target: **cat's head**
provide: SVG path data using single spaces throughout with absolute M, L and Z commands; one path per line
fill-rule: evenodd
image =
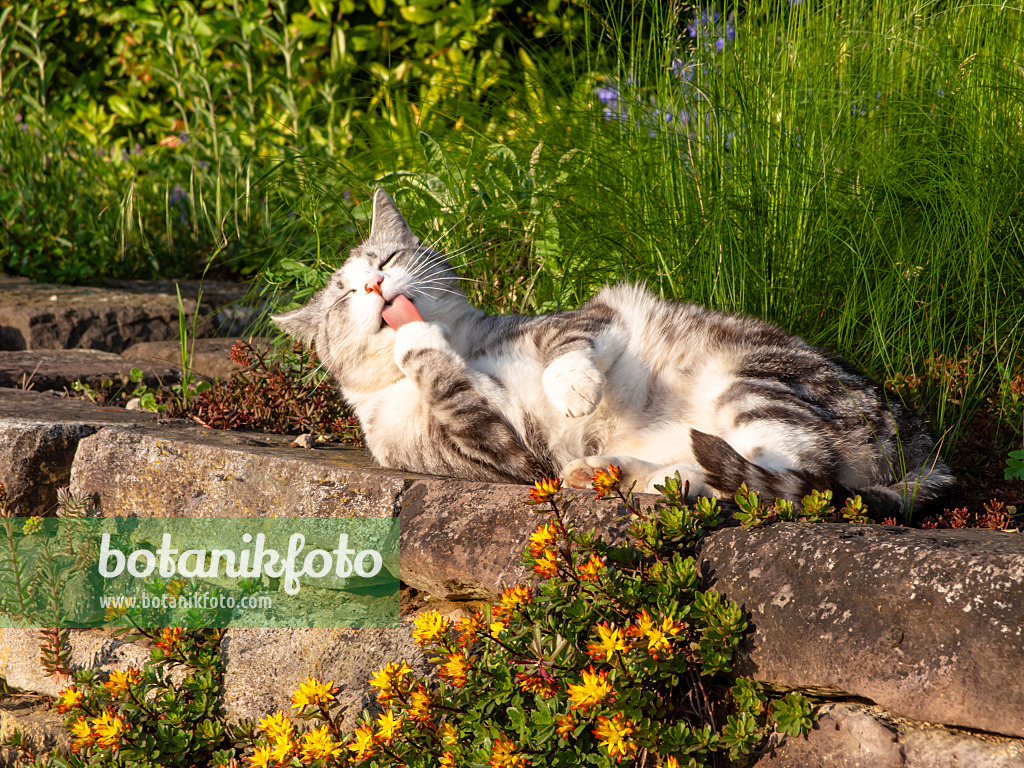
M 348 259 L 331 277 L 327 284 L 303 307 L 271 318 L 282 330 L 315 349 L 320 360 L 344 390 L 354 393 L 375 391 L 400 379 L 402 375 L 393 359 L 394 330 L 384 319 L 397 295 L 405 296 L 425 321 L 449 322 L 466 311 L 468 306 L 455 271 L 440 253 L 420 243 L 388 194 L 379 188 L 374 195 L 371 229 L 365 241 L 351 250 Z

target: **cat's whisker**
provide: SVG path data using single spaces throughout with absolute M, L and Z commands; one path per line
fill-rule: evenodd
M 458 226 L 467 220 L 468 217 L 464 216 L 456 222 L 444 232 L 437 236 L 429 246 L 430 248 L 435 249 L 438 243 Z
M 441 287 L 429 287 L 417 286 L 414 292 L 418 292 L 426 294 L 442 292 L 457 296 L 464 296 L 461 292 Z

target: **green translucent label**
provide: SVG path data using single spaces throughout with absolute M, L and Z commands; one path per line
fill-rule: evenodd
M 30 627 L 251 628 L 370 628 L 399 626 L 399 530 L 397 518 L 338 517 L 204 518 L 85 517 L 41 518 L 0 517 L 0 626 Z

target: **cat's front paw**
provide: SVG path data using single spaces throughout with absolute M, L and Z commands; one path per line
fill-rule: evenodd
M 435 349 L 441 351 L 450 351 L 450 346 L 447 340 L 448 329 L 444 324 L 431 322 L 413 321 L 403 325 L 396 331 L 393 351 L 395 363 L 401 368 L 407 355 L 415 350 L 428 349 Z
M 580 417 L 588 415 L 594 411 L 602 398 L 605 377 L 597 368 L 589 356 L 581 352 L 570 352 L 555 359 L 545 369 L 542 378 L 542 386 L 549 401 L 563 414 L 570 417 Z

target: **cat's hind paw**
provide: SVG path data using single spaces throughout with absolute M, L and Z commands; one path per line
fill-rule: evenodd
M 613 465 L 619 468 L 621 475 L 620 487 L 625 491 L 636 483 L 636 491 L 646 491 L 646 479 L 657 466 L 629 456 L 608 456 L 600 455 L 587 457 L 572 461 L 563 468 L 560 475 L 565 486 L 574 489 L 587 489 L 591 487 L 594 474 L 599 469 L 607 469 Z
M 558 411 L 568 417 L 581 417 L 593 413 L 602 398 L 605 377 L 597 368 L 589 356 L 581 352 L 571 352 L 557 358 L 545 368 L 542 378 L 542 385 L 547 398 Z

